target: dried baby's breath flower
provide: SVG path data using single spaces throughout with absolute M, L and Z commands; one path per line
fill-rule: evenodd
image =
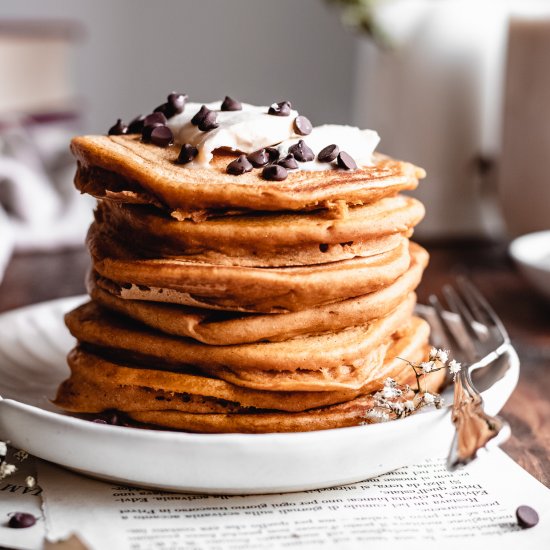
M 419 365 L 423 373 L 427 373 L 431 372 L 436 368 L 435 365 L 434 361 L 429 361 L 427 362 L 423 362 Z
M 460 362 L 455 361 L 454 359 L 449 362 L 448 367 L 451 374 L 453 374 L 453 380 L 455 380 L 457 375 L 460 371 L 462 367 Z
M 32 476 L 27 476 L 25 480 L 25 484 L 27 488 L 34 488 L 36 485 L 36 479 Z
M 412 412 L 416 409 L 416 405 L 414 401 L 412 400 L 408 400 L 403 403 L 404 409 L 405 411 Z
M 6 456 L 7 452 L 7 445 L 5 442 L 1 441 L 0 442 L 0 459 Z
M 432 347 L 429 352 L 429 360 L 432 361 L 436 360 L 438 355 L 439 350 L 437 348 L 433 347 Z
M 445 364 L 448 360 L 449 356 L 449 354 L 448 350 L 439 349 L 438 351 L 437 358 L 435 358 Z
M 371 409 L 365 414 L 365 418 L 372 421 L 373 422 L 385 422 L 389 420 L 389 416 L 386 412 L 376 409 Z
M 400 397 L 402 394 L 402 390 L 396 387 L 390 386 L 385 386 L 382 391 L 382 396 L 386 399 L 390 399 Z
M 7 463 L 8 462 L 2 462 L 0 465 L 0 480 L 1 480 L 11 475 L 17 471 L 17 467 L 15 465 Z
M 436 400 L 436 396 L 435 395 L 428 392 L 424 392 L 422 396 L 422 400 L 425 401 L 423 402 L 429 405 L 434 404 Z

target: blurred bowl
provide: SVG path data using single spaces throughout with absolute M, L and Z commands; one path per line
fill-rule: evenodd
M 546 299 L 550 300 L 550 230 L 546 230 L 527 234 L 513 240 L 509 248 L 510 255 L 518 267 L 520 271 L 536 290 L 538 290 Z

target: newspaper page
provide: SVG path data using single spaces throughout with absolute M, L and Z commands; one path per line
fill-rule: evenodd
M 256 496 L 216 496 L 176 493 L 125 487 L 84 477 L 44 462 L 38 463 L 38 478 L 43 491 L 47 535 L 50 540 L 63 539 L 75 532 L 92 550 L 116 550 L 191 549 L 223 550 L 296 548 L 302 550 L 325 548 L 338 549 L 392 548 L 397 543 L 403 543 L 408 550 L 416 548 L 497 548 L 501 549 L 547 547 L 550 542 L 550 491 L 526 472 L 503 452 L 495 448 L 462 470 L 451 473 L 446 469 L 444 459 L 432 459 L 353 485 L 297 493 Z M 524 503 L 538 510 L 541 522 L 531 529 L 523 530 L 516 524 L 515 509 Z

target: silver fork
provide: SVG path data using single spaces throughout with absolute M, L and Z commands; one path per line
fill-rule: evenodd
M 453 470 L 472 461 L 479 450 L 501 433 L 500 444 L 510 434 L 509 425 L 501 417 L 488 415 L 483 409 L 482 397 L 473 384 L 470 375 L 473 370 L 490 364 L 508 350 L 511 344 L 505 328 L 491 306 L 475 286 L 465 278 L 459 277 L 457 281 L 458 290 L 450 285 L 445 285 L 442 290 L 448 308 L 447 312 L 436 295 L 431 295 L 429 299 L 446 334 L 453 357 L 463 364 L 455 380 L 453 405 L 451 418 L 455 428 L 455 433 L 447 461 L 448 469 Z

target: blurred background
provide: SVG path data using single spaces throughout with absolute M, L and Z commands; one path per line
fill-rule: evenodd
M 0 3 L 0 272 L 14 248 L 22 251 L 81 245 L 90 216 L 91 203 L 72 189 L 73 164 L 66 145 L 74 133 L 104 133 L 120 116 L 124 121 L 151 110 L 173 89 L 188 93 L 193 100 L 210 101 L 228 95 L 259 105 L 287 98 L 314 123 L 352 124 L 377 130 L 382 135 L 379 150 L 423 166 L 429 172 L 416 194 L 426 204 L 428 215 L 416 232 L 420 239 L 479 238 L 497 240 L 550 227 L 550 184 L 546 166 L 550 141 L 550 2 L 546 0 L 204 0 L 165 0 L 154 2 L 143 0 L 28 0 Z

